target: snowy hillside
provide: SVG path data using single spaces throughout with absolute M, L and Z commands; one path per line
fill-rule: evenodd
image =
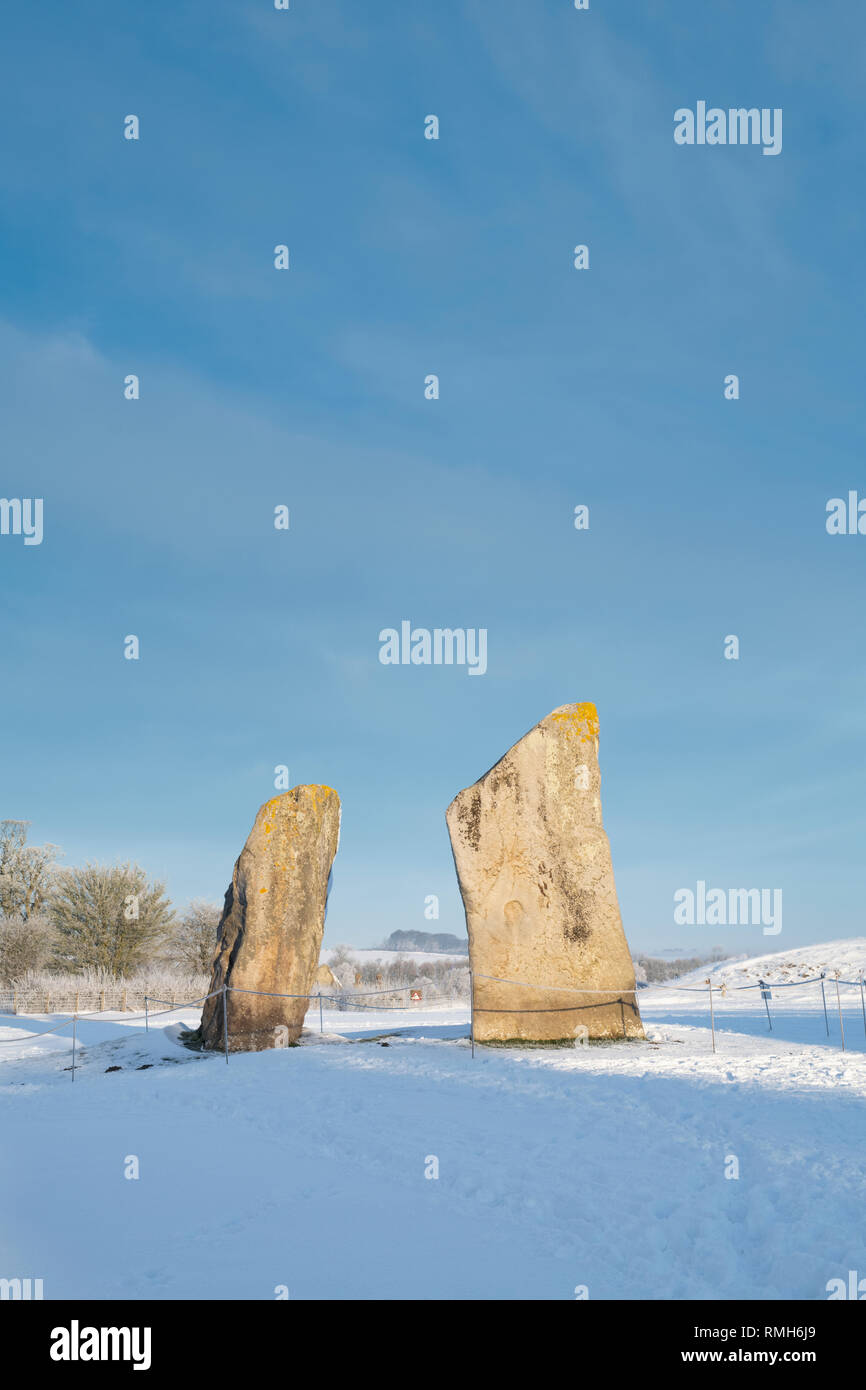
M 828 978 L 833 978 L 836 970 L 840 971 L 843 979 L 857 981 L 861 973 L 866 971 L 866 936 L 826 942 L 819 945 L 789 949 L 743 959 L 739 958 L 702 966 L 675 981 L 665 982 L 670 985 L 701 983 L 709 976 L 714 983 L 725 981 L 728 986 L 751 985 L 763 979 L 771 983 L 791 983 L 826 972 Z

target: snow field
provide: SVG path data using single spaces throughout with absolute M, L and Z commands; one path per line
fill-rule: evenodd
M 326 1009 L 322 1037 L 315 1006 L 302 1047 L 257 1054 L 194 1054 L 178 1044 L 179 1026 L 198 1022 L 194 1008 L 164 1016 L 150 1032 L 122 1017 L 79 1021 L 80 1069 L 71 1085 L 69 1030 L 6 1045 L 22 1032 L 51 1026 L 51 1018 L 0 1019 L 1 1178 L 8 1199 L 0 1246 L 0 1274 L 44 1278 L 46 1297 L 272 1298 L 282 1284 L 293 1298 L 570 1298 L 585 1284 L 591 1298 L 825 1298 L 827 1280 L 866 1267 L 861 1221 L 866 1054 L 861 1050 L 842 1053 L 814 1009 L 785 1013 L 770 1036 L 760 1005 L 721 1019 L 713 1055 L 703 996 L 655 990 L 639 992 L 649 1040 L 572 1049 L 469 1049 L 467 1008 L 353 1014 Z M 138 1157 L 139 1179 L 123 1177 L 130 1155 Z M 723 1176 L 730 1154 L 739 1162 L 739 1179 Z M 844 1019 L 853 1041 L 859 1015 L 852 1007 Z

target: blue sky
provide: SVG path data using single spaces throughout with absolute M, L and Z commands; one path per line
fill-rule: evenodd
M 712 946 L 756 952 L 862 932 L 865 752 L 862 536 L 827 536 L 826 500 L 866 486 L 863 453 L 862 95 L 866 17 L 851 4 L 598 0 L 579 13 L 566 0 L 406 3 L 297 0 L 283 13 L 261 0 L 81 4 L 23 7 L 5 17 L 1 59 L 0 397 L 5 433 L 0 496 L 45 498 L 42 546 L 0 535 L 4 815 L 32 820 L 32 839 L 59 843 L 67 862 L 137 858 L 177 899 L 220 896 L 278 763 L 298 782 L 327 782 L 341 793 L 344 820 L 325 941 L 375 944 L 396 927 L 465 931 L 443 814 L 448 803 L 553 707 L 577 699 L 599 706 L 604 810 L 627 934 L 634 949 Z M 488 671 L 380 665 L 378 632 L 407 618 L 419 626 L 488 629 Z M 675 146 L 673 111 L 697 104 L 783 108 L 783 149 Z M 673 894 L 696 884 L 783 889 L 784 928 L 675 926 Z M 273 530 L 274 505 L 291 507 L 291 531 Z M 141 660 L 123 660 L 125 634 L 140 636 Z M 123 399 L 126 374 L 140 375 L 141 400 Z M 575 244 L 590 246 L 590 270 L 572 268 Z M 740 636 L 740 661 L 723 659 L 724 636 Z M 723 378 L 738 373 L 741 399 L 724 400 Z M 423 399 L 426 374 L 440 375 L 440 400 Z M 291 270 L 272 268 L 278 243 L 290 246 Z M 142 122 L 139 142 L 122 139 L 128 113 Z M 439 116 L 440 140 L 424 140 L 424 116 Z M 440 896 L 439 922 L 424 920 L 426 895 Z M 574 531 L 578 503 L 590 506 L 590 530 Z

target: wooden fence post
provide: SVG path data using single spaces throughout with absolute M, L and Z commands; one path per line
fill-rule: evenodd
M 103 988 L 100 992 L 100 1012 L 105 1012 L 105 991 Z
M 121 1010 L 125 1013 L 127 1010 L 127 989 L 125 986 L 122 991 L 121 1002 Z

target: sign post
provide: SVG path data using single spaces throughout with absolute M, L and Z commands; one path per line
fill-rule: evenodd
M 761 997 L 765 1004 L 770 1032 L 772 1030 L 772 1022 L 769 1007 L 769 1000 L 772 998 L 770 986 L 765 981 L 761 980 L 759 982 L 761 990 Z

